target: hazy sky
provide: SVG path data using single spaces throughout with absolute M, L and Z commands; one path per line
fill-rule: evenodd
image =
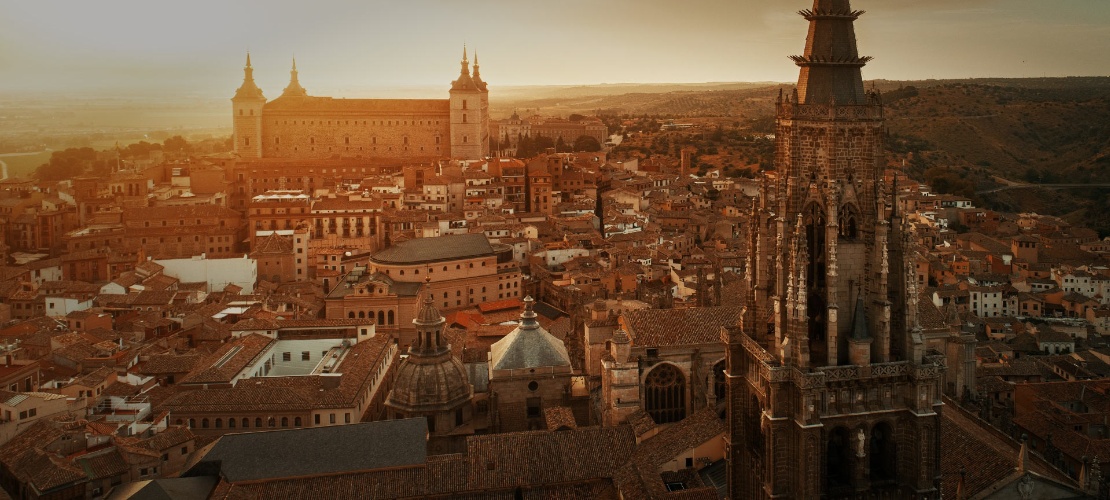
M 463 42 L 479 51 L 483 78 L 495 89 L 497 85 L 583 84 L 633 82 L 794 81 L 798 70 L 785 56 L 802 52 L 807 23 L 794 11 L 812 6 L 811 0 L 315 0 L 201 0 L 168 2 L 155 0 L 0 0 L 0 90 L 133 89 L 155 93 L 188 91 L 207 96 L 230 96 L 241 81 L 244 53 L 250 48 L 258 82 L 268 97 L 276 97 L 287 82 L 290 56 L 296 53 L 302 84 L 314 95 L 358 95 L 393 86 L 445 86 L 457 75 Z M 1110 0 L 855 0 L 852 7 L 869 11 L 856 24 L 861 53 L 877 58 L 865 70 L 865 78 L 900 79 L 1093 75 L 1110 75 Z

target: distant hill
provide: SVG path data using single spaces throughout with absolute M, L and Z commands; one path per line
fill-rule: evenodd
M 877 80 L 866 84 L 884 93 L 892 161 L 906 159 L 912 176 L 927 179 L 941 168 L 960 178 L 966 195 L 998 186 L 1000 180 L 1034 183 L 1110 183 L 1110 78 L 1102 77 L 897 81 Z M 606 114 L 678 118 L 727 117 L 742 122 L 765 122 L 774 115 L 774 103 L 780 90 L 790 91 L 790 84 L 715 84 L 711 86 L 623 86 L 552 88 L 544 90 L 548 95 L 524 92 L 491 104 L 495 117 L 524 109 L 541 115 Z M 1050 191 L 1027 189 L 974 196 L 986 206 L 1009 211 L 1037 211 L 1066 217 L 1073 223 L 1084 224 L 1110 236 L 1110 190 L 1100 189 Z

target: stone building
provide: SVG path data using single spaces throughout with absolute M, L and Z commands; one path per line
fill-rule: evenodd
M 423 281 L 427 278 L 427 288 L 435 299 L 437 308 L 446 309 L 469 307 L 485 302 L 517 297 L 521 294 L 521 275 L 518 264 L 512 261 L 512 247 L 491 245 L 485 235 L 480 233 L 416 239 L 400 242 L 371 256 L 367 266 L 357 266 L 345 275 L 342 284 L 330 291 L 325 300 L 326 317 L 337 319 L 375 318 L 379 329 L 397 330 L 403 344 L 411 343 L 415 334 L 412 321 L 417 317 L 419 307 L 418 296 Z
M 881 172 L 885 170 L 883 105 L 879 93 L 865 91 L 860 69 L 871 59 L 858 56 L 853 23 L 863 12 L 852 10 L 848 0 L 815 0 L 813 8 L 800 13 L 811 23 L 804 55 L 792 57 L 801 70 L 797 89 L 777 100 L 775 176 L 766 176 L 758 200 L 751 206 L 745 281 L 738 303 L 744 307 L 742 325 L 721 334 L 726 342 L 730 494 L 734 498 L 842 498 L 858 495 L 884 495 L 894 498 L 935 498 L 939 495 L 940 437 L 945 355 L 929 349 L 919 320 L 914 231 L 901 215 Z
M 488 370 L 491 430 L 495 432 L 510 432 L 545 428 L 545 409 L 562 406 L 578 406 L 576 418 L 585 421 L 587 395 L 581 385 L 581 394 L 577 394 L 573 382 L 575 376 L 566 347 L 563 343 L 540 326 L 533 308 L 535 300 L 528 296 L 524 300 L 525 309 L 521 315 L 520 325 L 506 336 L 492 345 L 489 354 Z
M 740 320 L 741 308 L 736 306 L 681 309 L 629 309 L 618 318 L 616 329 L 601 355 L 601 396 L 598 411 L 603 425 L 617 425 L 627 421 L 631 414 L 643 409 L 656 425 L 678 422 L 702 408 L 724 409 L 725 395 L 724 373 L 725 369 L 725 347 L 720 340 L 721 328 L 735 326 Z
M 462 363 L 453 353 L 444 334 L 446 321 L 434 304 L 434 300 L 430 291 L 426 291 L 424 300 L 413 323 L 417 330 L 415 342 L 409 347 L 408 356 L 398 367 L 394 385 L 386 400 L 387 412 L 390 419 L 416 418 L 426 418 L 429 437 L 429 446 L 434 454 L 465 447 L 465 436 L 474 432 L 468 425 L 473 415 L 472 400 L 474 391 Z
M 460 75 L 451 85 L 448 99 L 341 99 L 311 96 L 300 84 L 294 59 L 289 84 L 278 98 L 268 101 L 253 80 L 253 70 L 248 53 L 242 85 L 232 99 L 235 152 L 242 158 L 296 158 L 300 159 L 365 158 L 424 159 L 445 157 L 478 161 L 489 155 L 488 89 L 481 77 L 476 53 L 472 72 L 464 49 Z

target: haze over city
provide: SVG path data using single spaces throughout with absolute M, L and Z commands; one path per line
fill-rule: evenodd
M 0 91 L 110 91 L 124 89 L 154 94 L 187 92 L 206 97 L 224 96 L 238 77 L 245 51 L 251 50 L 259 86 L 274 93 L 287 83 L 290 57 L 296 55 L 304 84 L 314 95 L 379 95 L 391 88 L 442 87 L 457 63 L 463 43 L 478 51 L 485 78 L 494 85 L 569 85 L 627 82 L 666 83 L 795 80 L 797 70 L 783 58 L 803 50 L 795 10 L 808 7 L 808 2 L 699 0 L 688 2 L 628 0 L 540 2 L 510 2 L 497 0 L 382 2 L 322 1 L 307 12 L 304 3 L 283 1 L 155 3 L 126 0 L 68 3 L 63 11 L 55 3 L 3 1 L 0 7 L 0 67 L 5 75 Z M 864 77 L 896 80 L 989 77 L 1092 76 L 1110 74 L 1110 3 L 1100 0 L 939 0 L 860 0 L 852 7 L 870 11 L 856 30 L 864 54 L 876 57 Z

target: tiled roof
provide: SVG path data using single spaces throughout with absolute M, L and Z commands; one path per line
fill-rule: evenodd
M 427 422 L 423 417 L 348 425 L 224 435 L 194 467 L 217 466 L 223 478 L 231 482 L 250 481 L 365 471 L 377 469 L 423 465 L 426 459 L 426 446 Z
M 128 464 L 115 448 L 109 449 L 88 454 L 81 457 L 75 461 L 85 472 L 91 480 L 96 480 L 104 478 L 109 478 L 126 474 L 129 470 Z
M 657 498 L 666 494 L 665 486 L 659 475 L 659 467 L 674 459 L 686 450 L 697 447 L 723 434 L 725 430 L 725 425 L 712 408 L 704 408 L 679 422 L 665 428 L 658 434 L 642 442 L 633 454 L 632 459 L 622 467 L 616 478 L 622 497 L 627 500 Z
M 976 418 L 969 416 L 951 402 L 942 414 L 941 466 L 943 498 L 957 498 L 955 493 L 963 473 L 962 498 L 974 498 L 978 494 L 1015 473 L 1019 458 L 1020 444 L 997 431 L 987 428 Z M 1071 483 L 1067 478 L 1035 456 L 1030 455 L 1030 459 L 1027 463 L 1031 471 L 1054 480 Z
M 224 383 L 229 382 L 271 343 L 274 339 L 258 334 L 252 334 L 224 344 L 220 349 L 200 362 L 199 367 L 184 378 L 181 382 L 185 384 Z M 216 365 L 226 353 L 231 355 L 221 366 Z M 235 353 L 230 352 L 238 348 Z
M 371 258 L 374 262 L 384 264 L 405 264 L 409 265 L 430 262 L 461 259 L 492 255 L 493 251 L 492 247 L 484 234 L 465 234 L 444 236 L 432 238 L 418 238 L 398 243 L 386 249 L 376 253 Z
M 736 326 L 741 318 L 741 307 L 716 307 L 680 309 L 650 309 L 627 311 L 621 317 L 634 346 L 645 347 L 710 344 L 720 343 L 720 328 L 725 327 Z

